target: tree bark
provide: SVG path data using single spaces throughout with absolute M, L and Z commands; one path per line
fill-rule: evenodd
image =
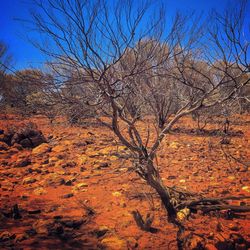
M 168 190 L 163 184 L 160 178 L 161 177 L 157 177 L 152 173 L 148 173 L 147 177 L 146 178 L 147 183 L 156 191 L 160 198 L 162 202 L 168 213 L 168 220 L 171 222 L 175 222 L 176 214 L 177 213 L 176 210 L 171 202 L 171 197 Z

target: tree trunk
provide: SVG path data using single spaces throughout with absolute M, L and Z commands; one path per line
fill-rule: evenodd
M 168 220 L 171 222 L 175 222 L 176 214 L 176 210 L 170 200 L 171 200 L 171 198 L 168 190 L 163 184 L 160 178 L 161 177 L 157 177 L 152 173 L 148 173 L 148 174 L 146 178 L 147 183 L 153 188 L 154 188 L 160 197 L 161 200 L 168 213 Z M 158 171 L 152 166 L 151 166 L 157 173 L 158 175 Z

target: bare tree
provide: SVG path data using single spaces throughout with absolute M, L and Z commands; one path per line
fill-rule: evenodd
M 11 61 L 11 57 L 9 53 L 8 54 L 8 49 L 5 43 L 4 43 L 0 41 L 0 103 L 2 103 L 4 98 L 3 99 L 3 94 L 6 84 L 6 72 L 8 68 L 10 65 Z
M 74 85 L 70 91 L 76 88 L 78 93 L 75 104 L 79 104 L 79 96 L 81 102 L 91 107 L 97 119 L 113 131 L 120 141 L 124 145 L 130 150 L 134 171 L 138 173 L 141 178 L 157 192 L 168 213 L 168 220 L 183 229 L 181 223 L 178 219 L 178 210 L 187 209 L 209 211 L 213 210 L 230 209 L 234 211 L 249 211 L 249 207 L 239 207 L 231 206 L 227 203 L 227 199 L 205 198 L 198 195 L 193 196 L 176 188 L 165 186 L 161 178 L 155 160 L 158 149 L 161 143 L 181 117 L 186 116 L 204 108 L 209 109 L 232 98 L 236 98 L 238 92 L 249 83 L 249 77 L 242 77 L 249 74 L 249 43 L 242 35 L 242 29 L 244 14 L 244 2 L 232 11 L 227 12 L 222 16 L 215 12 L 209 25 L 202 24 L 194 15 L 184 16 L 177 14 L 170 28 L 165 26 L 165 18 L 162 7 L 151 5 L 147 0 L 137 3 L 130 1 L 115 1 L 115 7 L 110 7 L 109 1 L 79 1 L 50 0 L 36 2 L 42 13 L 33 13 L 34 24 L 44 39 L 41 45 L 37 40 L 33 44 L 55 61 L 50 64 L 53 69 L 58 80 L 59 92 L 66 86 Z M 141 122 L 148 124 L 148 132 L 146 136 L 142 133 Z M 87 97 L 79 92 L 78 85 L 88 89 Z M 76 77 L 75 81 L 69 81 L 73 71 Z M 72 100 L 72 94 L 66 98 Z

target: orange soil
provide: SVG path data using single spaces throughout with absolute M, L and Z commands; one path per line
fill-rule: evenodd
M 30 119 L 37 124 L 46 137 L 53 136 L 48 143 L 52 150 L 38 155 L 30 149 L 19 150 L 13 147 L 5 151 L 0 151 L 0 209 L 7 211 L 11 209 L 14 204 L 18 204 L 23 217 L 17 220 L 0 216 L 0 234 L 7 231 L 18 236 L 23 235 L 25 231 L 32 228 L 35 222 L 46 223 L 54 220 L 55 216 L 60 216 L 64 218 L 86 218 L 86 223 L 76 230 L 74 239 L 70 241 L 38 234 L 30 236 L 23 240 L 13 240 L 13 249 L 103 249 L 106 243 L 107 249 L 176 249 L 176 236 L 177 228 L 167 222 L 166 214 L 156 194 L 134 173 L 128 170 L 132 164 L 120 155 L 126 155 L 126 148 L 118 144 L 115 138 L 108 129 L 101 127 L 66 127 L 61 122 L 51 126 L 46 119 L 37 117 Z M 233 131 L 243 131 L 243 136 L 233 136 L 227 148 L 233 156 L 248 164 L 248 168 L 237 161 L 226 159 L 220 144 L 221 136 L 200 136 L 183 133 L 174 133 L 166 137 L 159 151 L 157 161 L 161 174 L 166 185 L 171 186 L 178 186 L 189 191 L 200 193 L 209 197 L 221 197 L 235 195 L 249 195 L 250 190 L 249 175 L 250 153 L 250 116 L 242 116 L 234 120 L 243 123 L 233 126 Z M 194 235 L 198 235 L 205 243 L 208 249 L 216 249 L 215 245 L 228 239 L 232 233 L 240 234 L 246 241 L 250 241 L 250 215 L 246 213 L 244 217 L 228 219 L 221 213 L 215 216 L 198 214 L 192 215 L 186 223 Z M 141 231 L 136 225 L 131 212 L 136 208 L 145 216 L 149 212 L 154 213 L 153 227 L 159 230 L 155 233 Z M 23 123 L 13 116 L 10 120 L 0 119 L 0 128 L 5 129 L 12 124 Z M 195 128 L 195 123 L 189 118 L 185 118 L 177 126 L 181 128 Z M 17 167 L 18 163 L 27 157 L 31 160 L 31 164 L 25 167 Z M 22 180 L 28 177 L 35 178 L 35 182 L 30 184 L 24 184 Z M 88 216 L 85 204 L 95 210 L 94 216 Z M 40 209 L 41 213 L 30 215 L 26 211 Z M 104 229 L 108 232 L 102 236 L 97 237 L 96 232 Z M 207 129 L 217 128 L 218 124 L 209 124 Z M 0 243 L 0 247 L 9 249 L 5 242 Z M 152 193 L 153 201 L 146 196 L 147 193 Z M 67 198 L 61 196 L 70 193 L 74 196 Z M 71 179 L 68 186 L 64 184 Z M 237 205 L 240 201 L 234 201 Z

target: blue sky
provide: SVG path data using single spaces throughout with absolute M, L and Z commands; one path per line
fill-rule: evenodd
M 14 67 L 17 69 L 21 69 L 31 67 L 42 67 L 42 63 L 44 62 L 44 57 L 40 51 L 35 48 L 26 40 L 27 30 L 22 22 L 15 20 L 16 18 L 25 19 L 29 19 L 29 9 L 32 8 L 32 0 L 0 0 L 0 40 L 5 42 L 8 46 L 9 50 L 13 57 Z M 167 8 L 167 13 L 172 16 L 178 9 L 185 12 L 193 10 L 206 13 L 213 9 L 221 11 L 227 6 L 228 2 L 227 0 L 165 0 Z M 250 7 L 248 1 L 248 9 L 250 13 Z M 250 18 L 250 14 L 247 17 Z M 232 0 L 237 1 L 239 0 Z

